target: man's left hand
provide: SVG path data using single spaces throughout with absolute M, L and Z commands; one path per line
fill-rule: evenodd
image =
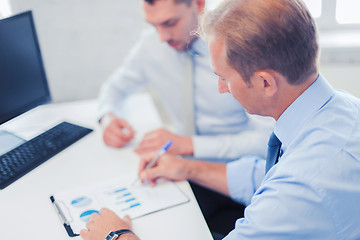
M 92 214 L 90 219 L 86 225 L 87 229 L 80 230 L 80 235 L 83 239 L 88 240 L 104 240 L 107 235 L 108 235 L 110 231 L 116 231 L 122 229 L 127 229 L 131 230 L 131 222 L 129 217 L 125 215 L 124 219 L 119 217 L 112 211 L 108 209 L 104 208 L 99 211 L 99 214 L 96 213 Z M 139 240 L 134 234 L 130 233 L 126 233 L 120 239 L 129 240 Z
M 176 155 L 193 155 L 193 145 L 191 137 L 177 135 L 165 129 L 157 129 L 146 134 L 139 145 L 135 150 L 136 154 L 142 155 L 153 152 L 157 151 L 162 147 L 169 141 L 172 139 L 173 143 L 170 147 L 167 152 Z

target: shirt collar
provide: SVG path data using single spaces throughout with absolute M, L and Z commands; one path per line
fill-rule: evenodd
M 320 109 L 330 99 L 334 93 L 334 89 L 320 73 L 315 82 L 311 85 L 287 108 L 276 122 L 274 131 L 276 135 L 282 143 L 282 146 L 284 146 L 284 150 L 298 134 L 298 132 L 305 123 L 313 113 Z
M 188 49 L 189 53 L 190 54 L 194 56 L 205 56 L 209 55 L 207 43 L 202 39 L 200 38 L 198 38 L 194 40 Z

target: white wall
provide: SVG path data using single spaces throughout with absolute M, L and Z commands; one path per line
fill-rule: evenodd
M 33 12 L 48 79 L 54 102 L 97 97 L 100 85 L 118 65 L 120 65 L 142 29 L 147 26 L 144 22 L 139 0 L 106 0 L 102 1 L 94 0 L 9 0 L 14 14 L 23 11 L 32 10 Z
M 118 65 L 120 65 L 131 47 L 134 43 L 142 29 L 149 26 L 144 22 L 141 7 L 141 0 L 105 0 L 101 1 L 95 0 L 9 0 L 13 13 L 31 9 L 33 11 L 48 78 L 54 102 L 97 97 L 100 85 Z M 337 48 L 335 52 L 331 49 L 323 49 L 324 60 L 321 64 L 320 70 L 336 88 L 342 88 L 360 97 L 360 53 L 359 48 L 350 51 L 355 56 L 359 56 L 355 59 L 345 59 L 339 55 L 342 51 Z
M 347 91 L 360 98 L 360 29 L 356 29 L 349 31 L 339 31 L 334 33 L 330 32 L 320 32 L 319 35 L 321 51 L 320 60 L 320 70 L 334 87 L 346 90 Z
M 10 5 L 8 0 L 0 0 L 0 18 L 10 16 L 11 14 L 11 10 Z
M 320 66 L 320 71 L 335 88 L 345 90 L 356 96 L 360 99 L 360 63 L 344 63 L 335 62 L 331 63 L 322 63 Z

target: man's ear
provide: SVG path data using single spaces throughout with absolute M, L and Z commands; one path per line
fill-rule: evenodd
M 263 88 L 262 89 L 266 96 L 271 97 L 275 95 L 278 90 L 278 82 L 276 79 L 276 75 L 271 71 L 258 71 L 254 73 L 255 79 L 254 77 L 255 82 L 252 84 L 256 84 L 256 87 L 261 88 Z
M 197 4 L 198 13 L 201 14 L 204 12 L 205 8 L 205 0 L 195 0 L 196 6 Z

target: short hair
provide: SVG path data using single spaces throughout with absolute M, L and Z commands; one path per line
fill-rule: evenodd
M 311 74 L 317 73 L 319 49 L 315 23 L 311 15 L 305 5 L 301 0 L 224 0 L 218 7 L 204 16 L 201 21 L 200 31 L 200 35 L 210 35 L 223 40 L 225 48 L 228 64 L 233 67 L 248 84 L 250 84 L 250 79 L 255 72 L 259 70 L 273 70 L 283 75 L 291 85 L 299 84 L 306 80 Z
M 180 3 L 184 3 L 189 6 L 190 6 L 193 0 L 173 0 L 176 4 Z M 152 3 L 153 5 L 155 1 L 158 1 L 156 0 L 143 0 L 146 2 L 152 5 Z

